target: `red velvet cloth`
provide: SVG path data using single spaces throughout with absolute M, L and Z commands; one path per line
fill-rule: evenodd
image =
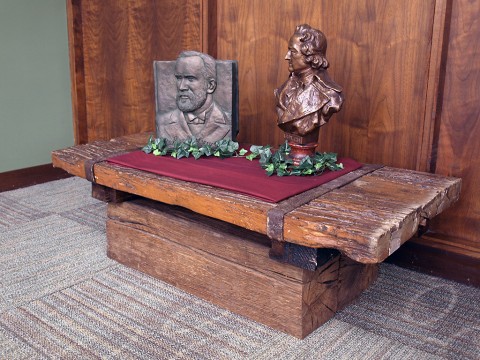
M 142 151 L 135 151 L 107 159 L 108 162 L 186 181 L 208 185 L 256 197 L 268 202 L 278 202 L 287 198 L 323 184 L 361 167 L 361 164 L 351 159 L 345 158 L 338 159 L 344 164 L 344 169 L 339 171 L 325 171 L 322 175 L 314 176 L 289 176 L 279 177 L 275 175 L 267 176 L 264 169 L 260 166 L 258 160 L 249 161 L 244 158 L 235 157 L 222 159 L 215 157 L 203 157 L 197 160 L 192 157 L 177 159 L 170 156 L 155 156 L 151 154 L 146 154 Z

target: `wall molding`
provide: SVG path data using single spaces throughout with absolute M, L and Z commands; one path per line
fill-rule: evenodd
M 428 233 L 418 238 L 413 238 L 402 245 L 402 247 L 392 254 L 386 261 L 395 265 L 431 275 L 440 277 L 476 287 L 480 287 L 480 252 L 476 249 L 472 247 L 460 246 L 455 246 L 449 243 L 453 240 L 449 238 L 445 240 L 438 234 Z
M 67 178 L 72 176 L 63 170 L 58 168 L 54 168 L 52 163 L 41 165 L 0 173 L 0 192 L 8 191 L 56 180 Z

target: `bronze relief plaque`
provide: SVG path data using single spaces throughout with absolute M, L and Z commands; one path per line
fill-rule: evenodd
M 228 139 L 235 140 L 238 132 L 238 69 L 237 62 L 230 60 L 216 60 L 206 54 L 192 51 L 183 51 L 175 61 L 154 61 L 154 70 L 156 113 L 156 136 L 172 141 L 178 140 L 182 141 L 193 137 L 201 142 L 214 144 L 217 140 Z

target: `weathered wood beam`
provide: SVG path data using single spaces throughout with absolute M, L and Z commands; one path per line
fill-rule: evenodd
M 459 197 L 461 185 L 460 179 L 396 168 L 384 167 L 363 176 L 348 184 L 332 190 L 284 214 L 283 219 L 283 238 L 285 242 L 311 248 L 336 249 L 357 262 L 376 263 L 383 261 L 406 241 L 417 234 L 420 226 L 453 204 Z M 178 205 L 196 212 L 263 234 L 267 234 L 268 212 L 278 206 L 256 198 L 209 186 L 161 176 L 104 162 L 93 164 L 95 182 L 106 187 L 173 205 Z M 149 134 L 145 133 L 55 151 L 52 155 L 53 164 L 79 177 L 86 177 L 85 162 L 124 151 L 139 149 L 147 142 Z

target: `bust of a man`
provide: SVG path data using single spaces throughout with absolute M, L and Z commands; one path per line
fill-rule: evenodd
M 216 61 L 209 55 L 193 51 L 183 51 L 178 57 L 175 63 L 174 75 L 176 80 L 176 109 L 162 113 L 157 113 L 156 120 L 157 136 L 175 140 L 184 140 L 194 137 L 202 142 L 212 143 L 225 138 L 231 137 L 231 120 L 228 114 L 214 101 L 213 96 L 217 86 L 216 71 Z
M 295 139 L 298 144 L 317 142 L 318 138 L 318 129 L 329 121 L 332 114 L 339 111 L 343 102 L 342 87 L 331 80 L 326 70 L 329 64 L 325 56 L 327 47 L 327 41 L 325 35 L 320 31 L 305 24 L 297 26 L 294 33 L 289 40 L 287 53 L 285 57 L 289 65 L 290 76 L 287 81 L 274 92 L 276 97 L 277 105 L 278 125 L 285 133 L 286 139 Z

